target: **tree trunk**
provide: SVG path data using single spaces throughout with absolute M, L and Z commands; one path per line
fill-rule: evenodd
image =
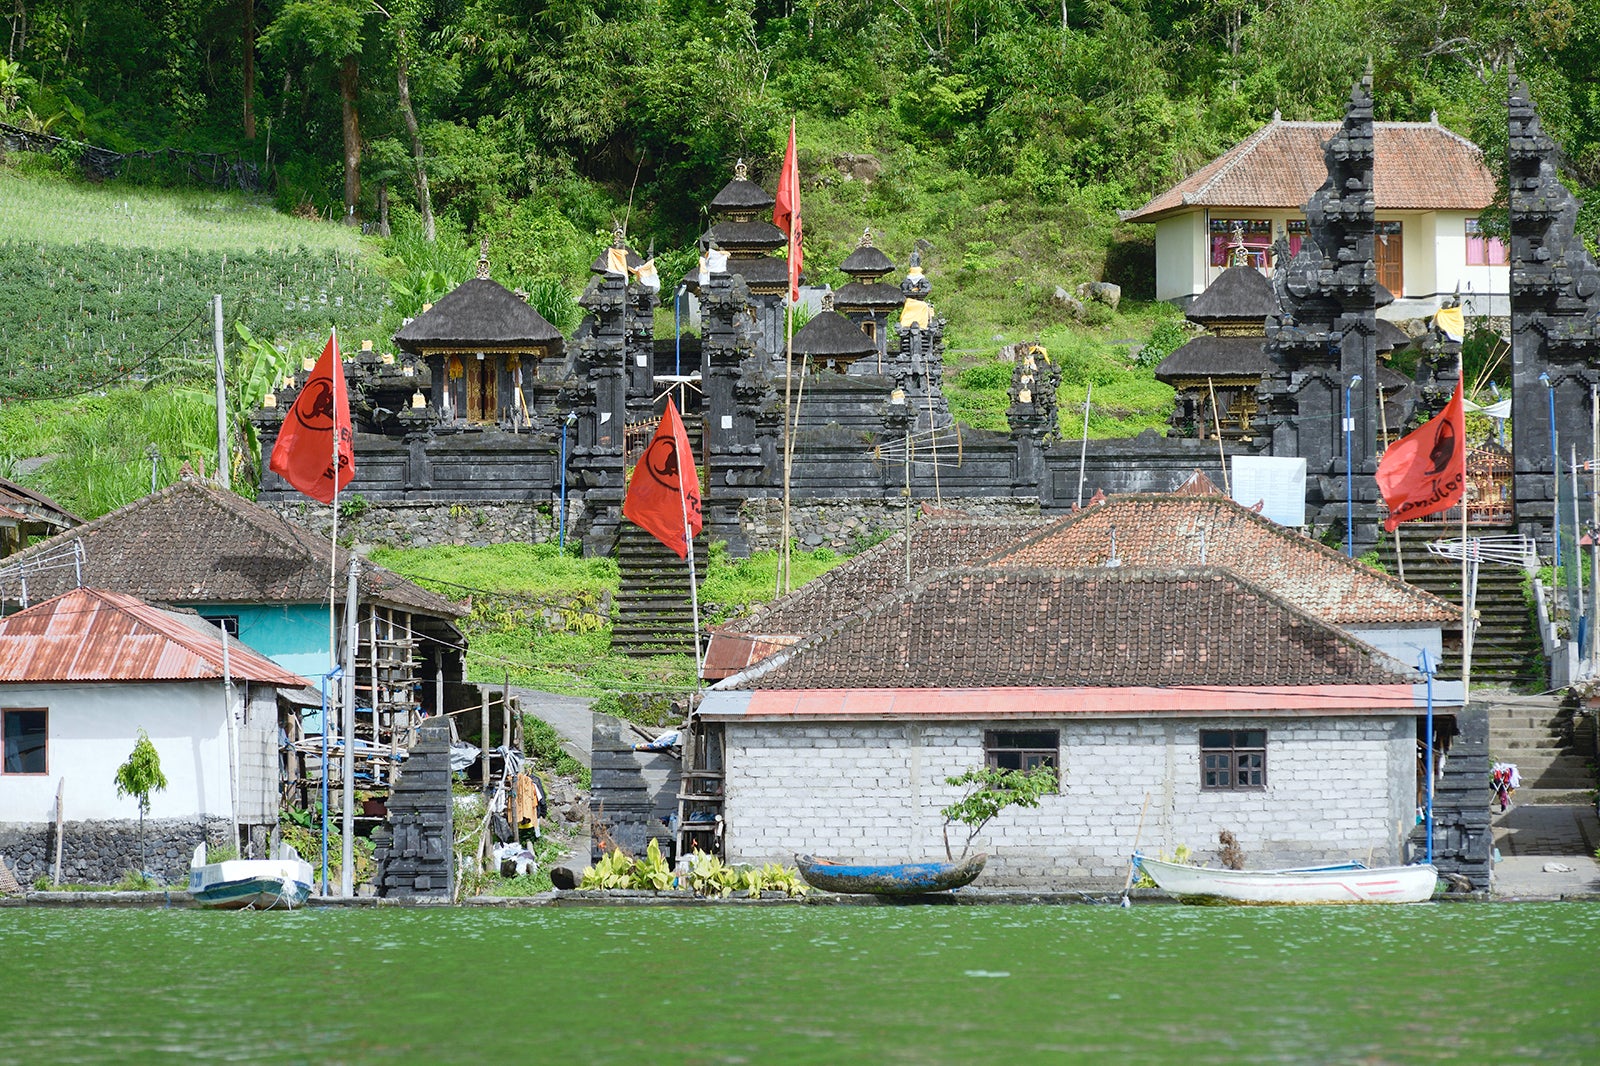
M 423 225 L 424 239 L 432 243 L 436 237 L 435 221 L 431 207 L 431 195 L 424 163 L 423 149 L 419 138 L 419 126 L 412 106 L 409 88 L 408 67 L 404 26 L 396 26 L 397 54 L 397 78 L 398 96 L 403 120 L 411 141 L 414 165 L 414 184 Z
M 386 237 L 391 236 L 389 220 L 389 195 L 386 183 L 380 183 L 377 193 L 378 217 L 378 225 L 377 232 L 379 236 Z
M 246 139 L 253 141 L 256 136 L 256 119 L 254 110 L 256 29 L 254 8 L 256 0 L 242 0 L 244 19 L 242 40 L 243 62 L 243 130 Z
M 356 210 L 360 193 L 360 170 L 361 148 L 357 102 L 359 75 L 359 56 L 352 54 L 344 59 L 339 72 L 339 89 L 341 101 L 344 160 L 344 187 L 345 225 L 359 225 Z

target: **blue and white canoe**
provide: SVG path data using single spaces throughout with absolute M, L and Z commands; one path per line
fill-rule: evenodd
M 254 909 L 259 910 L 294 909 L 304 904 L 310 895 L 313 875 L 311 868 L 292 847 L 280 844 L 274 850 L 277 857 L 270 859 L 235 859 L 207 864 L 206 844 L 202 842 L 196 847 L 191 864 L 189 890 L 198 906 L 216 909 Z
M 1428 864 L 1373 868 L 1355 862 L 1318 867 L 1260 871 L 1214 869 L 1161 861 L 1135 852 L 1134 862 L 1147 873 L 1161 890 L 1183 902 L 1221 902 L 1247 904 L 1419 903 L 1433 898 L 1438 876 L 1436 868 Z
M 836 862 L 807 855 L 796 855 L 796 865 L 803 879 L 811 886 L 826 891 L 849 894 L 912 895 L 953 890 L 971 883 L 983 870 L 987 856 L 980 853 L 956 862 L 946 862 L 891 864 L 855 864 Z

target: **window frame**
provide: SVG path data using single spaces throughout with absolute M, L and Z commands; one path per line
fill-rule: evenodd
M 1199 752 L 1200 788 L 1202 792 L 1239 791 L 1265 791 L 1268 786 L 1268 752 L 1269 732 L 1264 728 L 1216 728 L 1199 730 L 1197 739 Z M 1212 765 L 1210 760 L 1215 757 L 1226 758 L 1226 765 Z M 1254 734 L 1259 735 L 1259 743 L 1253 743 L 1248 739 Z M 1227 737 L 1227 744 L 1218 743 L 1216 737 Z M 1259 760 L 1253 765 L 1240 758 Z M 1257 778 L 1241 782 L 1241 776 Z
M 1482 233 L 1479 218 L 1466 219 L 1464 224 L 1465 242 L 1465 265 L 1485 267 L 1507 266 L 1509 262 L 1509 250 L 1504 239 Z
M 1007 769 L 1027 771 L 1039 765 L 1048 765 L 1055 769 L 1057 782 L 1054 791 L 1059 791 L 1061 780 L 1061 730 L 1057 728 L 1035 729 L 985 729 L 983 734 L 984 764 L 987 769 Z M 1016 755 L 1018 766 L 1003 766 L 1000 760 L 1001 755 Z M 1003 740 L 1025 738 L 1037 742 L 1028 744 L 1006 744 Z M 1053 739 L 1053 743 L 1042 741 L 1047 736 Z
M 2 707 L 0 711 L 0 775 L 18 777 L 25 776 L 36 777 L 49 776 L 50 749 L 49 738 L 49 707 Z M 9 759 L 7 753 L 12 715 L 37 714 L 42 716 L 43 722 L 41 751 L 44 768 L 37 770 L 13 770 L 8 768 Z
M 1251 265 L 1259 269 L 1271 268 L 1274 227 L 1271 218 L 1225 218 L 1211 217 L 1209 221 L 1207 237 L 1208 247 L 1208 266 L 1213 269 L 1229 267 L 1233 247 L 1233 226 L 1237 223 L 1244 223 L 1244 245 Z

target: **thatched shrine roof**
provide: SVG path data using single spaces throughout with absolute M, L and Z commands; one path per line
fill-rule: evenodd
M 1155 368 L 1154 377 L 1171 385 L 1180 380 L 1208 377 L 1260 376 L 1274 366 L 1263 349 L 1263 338 L 1258 336 L 1215 336 L 1205 335 L 1189 341 L 1173 352 Z
M 432 308 L 415 318 L 394 335 L 394 343 L 404 351 L 420 353 L 429 348 L 522 348 L 560 343 L 563 335 L 524 300 L 491 279 L 479 278 L 464 282 L 440 299 Z
M 1263 320 L 1270 315 L 1277 314 L 1280 309 L 1270 281 L 1259 271 L 1250 266 L 1234 266 L 1223 271 L 1188 307 L 1185 315 L 1192 320 L 1203 322 L 1219 319 L 1250 319 Z

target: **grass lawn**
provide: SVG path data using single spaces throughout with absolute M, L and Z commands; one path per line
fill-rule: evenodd
M 287 251 L 300 249 L 354 256 L 361 251 L 360 233 L 352 228 L 280 214 L 265 197 L 211 190 L 164 190 L 77 181 L 39 167 L 24 167 L 25 176 L 8 167 L 0 167 L 0 233 L 6 240 L 71 245 L 94 241 L 113 246 L 196 252 L 217 251 Z
M 634 658 L 612 652 L 610 625 L 597 622 L 591 628 L 577 615 L 571 628 L 557 629 L 529 623 L 526 612 L 506 611 L 505 603 L 519 599 L 555 605 L 579 602 L 591 605 L 618 592 L 619 580 L 615 559 L 584 558 L 551 545 L 502 544 L 485 547 L 383 548 L 372 552 L 373 561 L 455 600 L 474 596 L 473 612 L 461 623 L 468 640 L 468 680 L 488 683 L 504 681 L 558 693 L 601 698 L 608 713 L 642 713 L 628 697 L 635 694 L 688 693 L 698 688 L 692 654 Z M 776 557 L 774 552 L 758 553 L 746 559 L 730 559 L 721 544 L 712 544 L 701 594 L 702 620 L 710 625 L 727 620 L 773 598 Z M 802 584 L 844 561 L 845 557 L 825 549 L 797 552 L 792 559 L 797 584 Z

